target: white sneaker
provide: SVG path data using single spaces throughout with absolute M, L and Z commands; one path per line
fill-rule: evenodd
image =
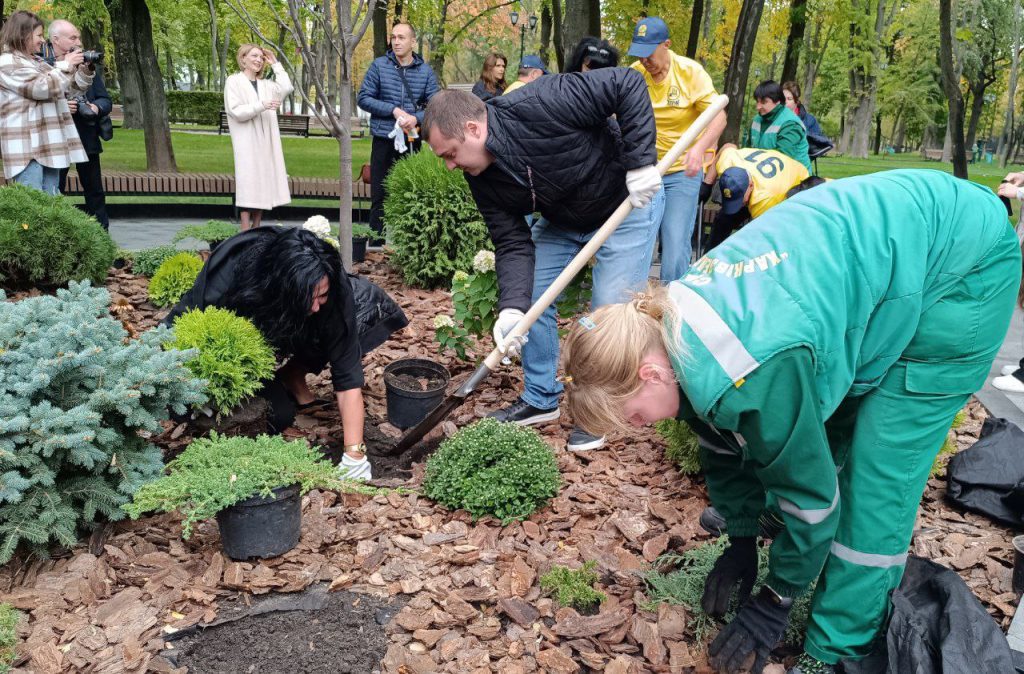
M 1002 391 L 1019 394 L 1024 394 L 1024 382 L 1011 375 L 1006 375 L 995 378 L 992 382 L 993 387 Z
M 1006 376 L 1011 375 L 1019 369 L 1019 365 L 1005 365 L 1001 370 L 1001 375 Z
M 346 454 L 344 454 L 339 468 L 339 472 L 342 479 L 365 481 L 372 479 L 371 465 L 365 456 L 359 460 L 353 459 Z

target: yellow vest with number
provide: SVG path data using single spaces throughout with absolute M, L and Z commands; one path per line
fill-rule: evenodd
M 753 189 L 748 205 L 751 216 L 756 218 L 766 211 L 784 200 L 787 191 L 810 176 L 806 167 L 796 160 L 778 151 L 752 148 L 728 148 L 719 153 L 716 163 L 716 169 L 719 176 L 728 168 L 738 167 L 746 170 L 753 183 Z

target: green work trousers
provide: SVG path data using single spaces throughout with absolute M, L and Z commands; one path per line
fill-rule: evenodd
M 861 396 L 847 399 L 825 425 L 839 474 L 841 510 L 838 528 L 814 595 L 805 645 L 807 653 L 827 663 L 866 655 L 889 618 L 891 592 L 900 584 L 919 505 L 933 462 L 956 415 L 986 376 L 1006 334 L 1020 280 L 1021 262 L 1017 248 L 1002 240 L 969 274 L 953 281 L 938 300 L 924 311 L 912 342 L 876 388 Z M 1005 240 L 1016 238 L 1008 225 Z

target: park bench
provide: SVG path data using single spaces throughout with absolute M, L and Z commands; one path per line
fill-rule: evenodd
M 309 137 L 310 115 L 303 115 L 288 114 L 286 115 L 278 115 L 278 125 L 280 133 L 284 135 L 294 135 L 304 137 Z M 228 116 L 225 111 L 221 111 L 218 131 L 218 135 L 229 131 L 228 120 Z
M 925 160 L 938 161 L 942 161 L 943 150 L 940 148 L 938 149 L 925 149 L 923 152 Z M 964 153 L 966 160 L 969 164 L 972 160 L 972 153 L 968 151 Z

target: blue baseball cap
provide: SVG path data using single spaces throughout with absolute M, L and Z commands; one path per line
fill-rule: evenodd
M 669 39 L 669 30 L 664 20 L 659 17 L 647 17 L 639 21 L 636 25 L 631 43 L 627 53 L 631 56 L 641 58 L 646 58 L 651 56 L 659 44 Z
M 549 73 L 544 63 L 538 55 L 527 55 L 522 58 L 520 65 L 520 68 L 540 69 L 546 75 Z
M 749 175 L 743 168 L 733 167 L 725 170 L 719 178 L 719 185 L 722 195 L 722 215 L 733 215 L 743 208 L 745 204 L 744 199 L 746 191 L 750 183 Z

